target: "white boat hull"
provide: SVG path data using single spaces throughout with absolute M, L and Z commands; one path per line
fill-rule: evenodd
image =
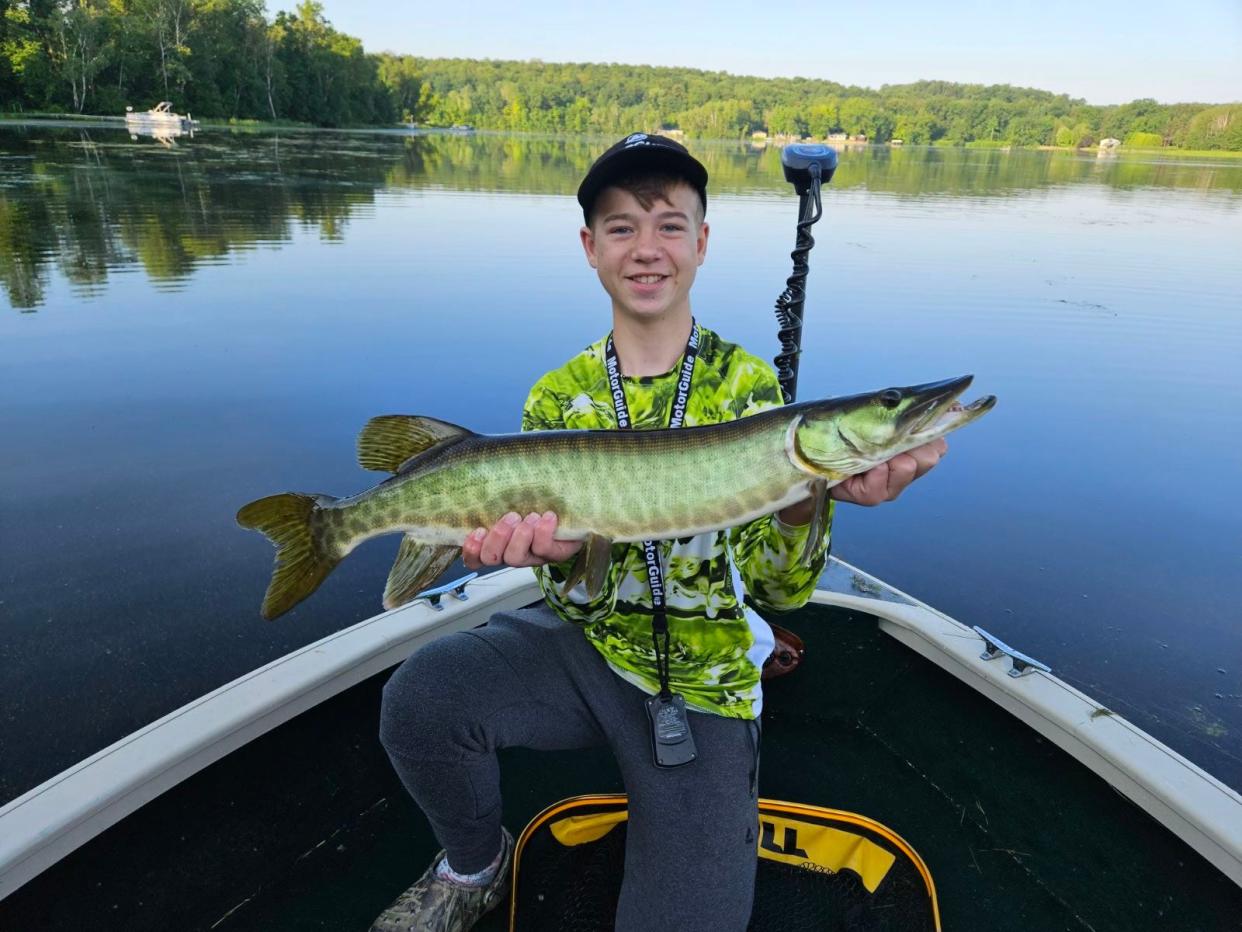
M 221 758 L 307 710 L 399 662 L 422 645 L 438 637 L 482 624 L 492 613 L 528 604 L 541 598 L 533 573 L 527 569 L 505 569 L 470 582 L 467 602 L 447 596 L 439 609 L 420 601 L 374 617 L 307 646 L 227 684 L 125 738 L 0 808 L 0 900 L 140 807 Z M 881 629 L 981 693 L 1091 768 L 1242 887 L 1242 797 L 1203 770 L 1051 674 L 1036 670 L 1015 679 L 1007 673 L 1008 661 L 981 660 L 982 638 L 968 627 L 835 558 L 828 576 L 848 582 L 815 592 L 814 602 L 854 609 L 878 617 Z

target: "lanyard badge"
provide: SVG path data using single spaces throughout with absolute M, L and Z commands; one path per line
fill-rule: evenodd
M 669 630 L 664 595 L 664 577 L 659 548 L 656 541 L 644 541 L 643 546 L 652 598 L 653 617 L 652 633 L 660 692 L 645 700 L 650 726 L 654 760 L 657 766 L 667 768 L 679 766 L 692 762 L 697 756 L 683 697 L 671 691 L 669 684 Z M 680 427 L 684 420 L 699 343 L 699 330 L 693 321 L 676 388 L 676 393 L 670 414 L 670 428 Z M 618 357 L 610 334 L 605 346 L 605 366 L 619 429 L 632 429 L 632 423 L 625 398 Z
M 648 697 L 645 703 L 650 722 L 654 760 L 657 766 L 665 768 L 677 767 L 694 761 L 697 755 L 683 697 L 671 692 L 667 698 L 662 694 Z

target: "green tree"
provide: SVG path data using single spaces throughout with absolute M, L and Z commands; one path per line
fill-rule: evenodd
M 782 104 L 770 108 L 765 115 L 765 122 L 769 133 L 801 137 L 807 135 L 809 131 L 809 125 L 798 105 Z
M 1141 99 L 1109 109 L 1104 115 L 1101 127 L 1101 136 L 1123 139 L 1132 132 L 1142 132 L 1163 133 L 1165 121 L 1164 108 L 1153 99 Z
M 829 97 L 816 100 L 809 106 L 807 113 L 807 120 L 808 130 L 811 135 L 818 137 L 824 137 L 841 131 L 840 118 L 840 100 L 835 97 Z
M 433 96 L 430 85 L 424 82 L 420 75 L 416 61 L 411 56 L 378 55 L 377 77 L 388 90 L 394 111 L 399 114 L 404 122 L 416 122 L 421 120 L 433 107 Z
M 183 98 L 186 83 L 190 77 L 188 60 L 191 55 L 189 40 L 192 27 L 192 0 L 134 0 L 133 11 L 147 26 L 149 39 L 157 52 L 164 97 L 172 100 L 174 88 L 178 99 Z
M 926 145 L 938 138 L 936 133 L 937 125 L 931 113 L 926 110 L 920 110 L 913 113 L 903 114 L 897 117 L 892 132 L 892 138 L 900 139 L 905 143 L 916 145 Z
M 85 0 L 65 0 L 50 5 L 40 17 L 45 35 L 46 49 L 49 61 L 69 88 L 69 99 L 74 112 L 81 113 L 94 86 L 95 79 L 107 62 L 109 55 L 109 21 L 102 3 Z
M 1051 117 L 1045 114 L 1035 113 L 1024 113 L 1010 120 L 1006 128 L 1006 141 L 1019 146 L 1035 146 L 1047 144 L 1053 140 L 1055 132 Z
M 840 126 L 844 132 L 850 135 L 872 134 L 877 120 L 879 109 L 873 100 L 862 97 L 848 97 L 842 101 L 839 111 Z
M 737 138 L 750 135 L 757 125 L 753 115 L 753 105 L 751 101 L 743 100 L 713 100 L 678 115 L 678 124 L 687 134 L 712 138 Z
M 323 15 L 322 3 L 304 0 L 293 13 L 279 12 L 272 27 L 273 57 L 279 65 L 283 117 L 324 126 L 335 126 L 392 120 L 391 100 L 379 81 L 377 60 L 365 55 L 360 41 L 333 29 Z M 272 109 L 278 109 L 278 102 L 273 102 Z
M 1190 122 L 1186 132 L 1186 145 L 1191 148 L 1200 149 L 1225 149 L 1238 150 L 1242 149 L 1242 104 L 1226 104 L 1205 109 L 1194 117 Z
M 185 59 L 190 75 L 187 85 L 186 107 L 194 112 L 238 118 L 258 116 L 266 109 L 263 77 L 267 40 L 267 27 L 262 0 L 195 0 L 193 41 L 198 52 Z

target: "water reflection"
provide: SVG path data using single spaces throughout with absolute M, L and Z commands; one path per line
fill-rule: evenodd
M 259 244 L 288 242 L 295 227 L 315 229 L 324 240 L 341 239 L 351 215 L 387 189 L 439 189 L 573 195 L 579 178 L 607 140 L 442 134 L 211 131 L 135 137 L 123 129 L 54 129 L 7 124 L 0 128 L 0 279 L 12 307 L 26 312 L 43 305 L 53 268 L 66 278 L 80 297 L 98 293 L 112 271 L 138 266 L 160 288 L 174 290 L 198 267 Z M 1058 185 L 1089 184 L 1114 188 L 1159 187 L 1234 194 L 1242 191 L 1242 163 L 1124 157 L 1099 160 L 1091 154 L 986 151 L 958 149 L 847 149 L 833 183 L 834 190 L 862 189 L 905 197 L 1002 197 Z M 711 172 L 714 192 L 740 194 L 784 191 L 776 148 L 702 142 L 694 147 Z
M 0 788 L 0 802 L 223 682 L 374 613 L 396 541 L 368 543 L 291 619 L 265 626 L 256 611 L 270 574 L 271 548 L 233 521 L 239 504 L 280 489 L 363 489 L 375 483 L 352 456 L 356 429 L 375 413 L 429 413 L 488 432 L 511 430 L 530 382 L 603 331 L 608 308 L 577 244 L 576 181 L 607 140 L 388 133 L 199 132 L 171 147 L 110 127 L 0 127 L 0 273 L 15 311 L 0 310 L 0 371 L 10 386 L 0 412 Z M 800 385 L 806 398 L 973 371 L 1004 408 L 960 442 L 932 485 L 891 508 L 840 510 L 837 553 L 969 623 L 981 623 L 1231 783 L 1242 787 L 1242 642 L 1232 587 L 1241 510 L 1231 471 L 1242 436 L 1238 262 L 1240 164 L 955 150 L 881 149 L 846 152 L 817 239 Z M 715 177 L 712 253 L 695 286 L 695 308 L 710 325 L 768 359 L 775 350 L 771 306 L 788 273 L 795 202 L 772 149 L 717 143 L 694 146 Z
M 130 140 L 136 142 L 142 139 L 152 139 L 166 149 L 176 148 L 176 139 L 184 137 L 191 140 L 194 134 L 193 129 L 183 129 L 176 127 L 151 127 L 140 130 L 130 127 Z

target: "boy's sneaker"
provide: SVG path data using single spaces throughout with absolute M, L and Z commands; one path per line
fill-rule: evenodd
M 397 898 L 372 924 L 369 932 L 466 932 L 486 913 L 501 902 L 508 891 L 508 882 L 513 849 L 513 837 L 502 827 L 502 848 L 500 864 L 491 882 L 481 886 L 470 886 L 454 882 L 437 874 L 437 867 L 446 854 L 441 851 L 421 878 Z

